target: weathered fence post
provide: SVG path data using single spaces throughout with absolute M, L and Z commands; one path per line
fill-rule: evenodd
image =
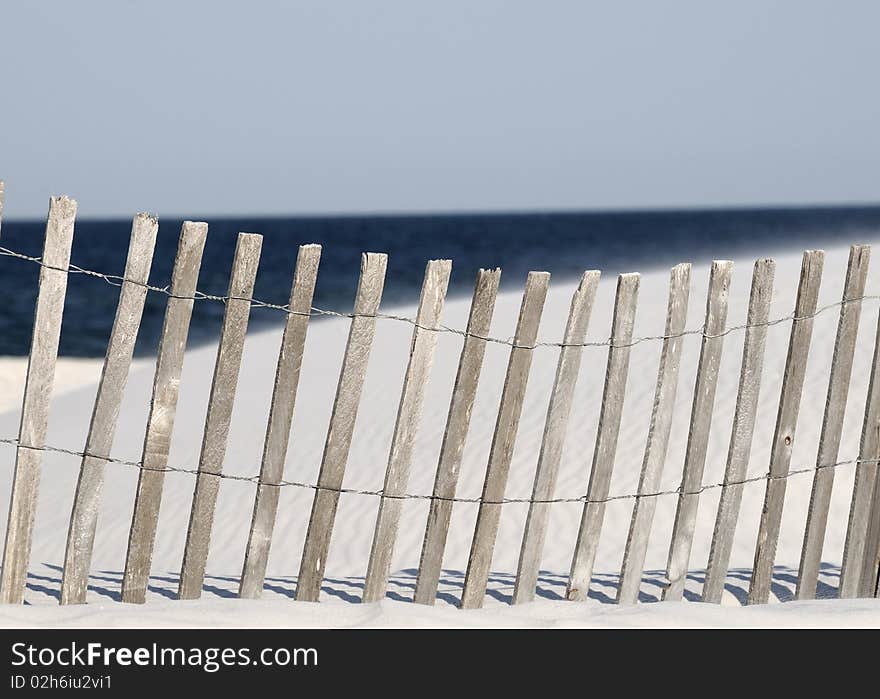
M 653 494 L 659 487 L 668 446 L 679 374 L 681 350 L 688 306 L 691 264 L 679 264 L 671 270 L 666 324 L 651 418 L 637 495 L 633 509 L 631 523 L 623 557 L 617 600 L 620 604 L 634 604 L 637 600 L 657 500 Z
M 200 597 L 204 580 L 217 497 L 223 468 L 233 407 L 250 312 L 253 292 L 261 252 L 262 236 L 255 234 L 239 233 L 233 262 L 213 378 L 212 382 L 184 552 L 178 594 L 180 599 L 196 599 Z
M 318 601 L 339 498 L 375 331 L 376 316 L 383 291 L 388 256 L 378 253 L 366 253 L 362 256 L 360 277 L 350 330 L 327 436 L 316 490 L 307 531 L 297 584 L 296 599 L 300 601 Z
M 525 603 L 534 599 L 550 510 L 550 501 L 554 492 L 582 357 L 586 334 L 600 276 L 600 271 L 585 271 L 573 296 L 547 413 L 530 504 L 522 541 L 512 603 Z
M 786 487 L 813 326 L 825 253 L 819 249 L 804 252 L 800 279 L 785 368 L 765 494 L 748 597 L 749 604 L 766 603 L 769 598 L 773 569 L 781 522 Z
M 797 599 L 815 599 L 816 590 L 834 479 L 834 467 L 828 467 L 837 461 L 850 381 L 861 310 L 861 298 L 864 294 L 870 255 L 870 246 L 854 245 L 850 250 L 830 373 L 826 403 L 808 512 L 796 591 Z
M 865 406 L 858 459 L 855 466 L 854 483 L 842 561 L 839 590 L 839 598 L 873 596 L 873 589 L 869 593 L 868 585 L 863 586 L 863 567 L 866 561 L 867 545 L 870 538 L 871 506 L 880 455 L 880 316 L 878 316 L 873 357 Z
M 436 473 L 414 594 L 414 603 L 434 604 L 441 574 L 443 553 L 445 548 L 463 453 L 485 352 L 486 340 L 491 322 L 501 274 L 501 269 L 488 270 L 482 269 L 478 273 L 472 299 L 465 337 L 460 357 Z
M 865 547 L 859 590 L 862 597 L 880 597 L 880 556 L 880 478 L 875 478 L 871 508 L 866 530 Z
M 410 357 L 404 380 L 379 507 L 362 599 L 366 603 L 380 601 L 385 595 L 403 503 L 409 478 L 414 444 L 420 421 L 423 401 L 427 386 L 437 342 L 437 335 L 451 271 L 451 260 L 431 260 L 427 265 L 411 344 Z
M 469 558 L 461 601 L 461 608 L 478 608 L 482 606 L 488 579 L 507 481 L 526 390 L 533 352 L 550 278 L 547 272 L 529 272 L 526 283 L 498 412 Z
M 594 563 L 600 537 L 615 458 L 625 394 L 640 278 L 636 272 L 618 276 L 611 336 L 599 422 L 586 499 L 583 510 L 573 557 L 566 594 L 568 600 L 587 600 Z
M 146 286 L 151 267 L 158 228 L 157 218 L 143 213 L 136 216 L 133 223 L 124 276 L 121 286 L 117 308 L 95 401 L 74 498 L 68 531 L 61 588 L 60 604 L 79 604 L 85 602 L 89 572 L 101 500 L 106 465 L 113 444 L 118 417 L 148 290 Z
M 668 558 L 666 575 L 667 585 L 662 592 L 662 599 L 668 601 L 680 601 L 683 595 L 691 552 L 699 501 L 699 493 L 704 471 L 726 324 L 732 265 L 731 261 L 714 261 L 711 267 L 701 348 L 694 389 L 689 430 L 682 477 Z
M 33 329 L 10 502 L 0 583 L 0 602 L 20 604 L 23 600 L 32 540 L 43 449 L 47 428 L 67 283 L 67 278 L 77 205 L 73 199 L 63 196 L 50 198 Z
M 722 596 L 740 509 L 753 439 L 762 375 L 769 315 L 772 298 L 775 264 L 772 259 L 758 259 L 754 265 L 736 403 L 722 488 L 719 500 L 702 594 L 702 601 L 718 603 Z
M 260 481 L 257 487 L 250 531 L 244 560 L 239 592 L 239 597 L 255 599 L 261 595 L 266 572 L 279 499 L 279 485 L 282 480 L 307 332 L 322 246 L 313 244 L 300 247 L 288 306 L 289 310 L 282 337 L 261 464 Z
M 143 603 L 145 599 L 163 487 L 179 390 L 180 379 L 199 270 L 207 233 L 207 223 L 184 221 L 173 271 L 170 293 L 157 355 L 151 402 L 129 538 L 122 585 L 122 602 Z

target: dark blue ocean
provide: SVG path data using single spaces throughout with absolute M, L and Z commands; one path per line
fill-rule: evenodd
M 478 268 L 502 266 L 504 289 L 520 288 L 527 270 L 547 270 L 555 279 L 572 277 L 591 267 L 609 274 L 646 270 L 683 261 L 701 262 L 747 254 L 761 256 L 792 249 L 830 246 L 873 239 L 880 235 L 880 206 L 865 207 L 658 211 L 652 212 L 485 214 L 268 218 L 254 217 L 209 219 L 209 232 L 198 288 L 205 293 L 225 294 L 236 235 L 239 231 L 260 233 L 265 237 L 255 296 L 279 304 L 287 303 L 298 245 L 319 242 L 323 249 L 314 305 L 343 312 L 351 310 L 361 251 L 387 252 L 390 256 L 383 306 L 416 301 L 426 260 L 449 257 L 454 261 L 450 295 L 470 294 Z M 61 355 L 85 357 L 104 356 L 119 290 L 96 278 L 70 274 L 60 348 Z M 0 355 L 26 355 L 29 347 L 38 272 L 37 264 L 0 256 Z M 76 223 L 71 262 L 85 268 L 118 275 L 123 274 L 131 220 L 82 221 Z M 169 282 L 181 221 L 162 219 L 150 281 L 160 287 Z M 41 255 L 44 222 L 3 222 L 0 245 L 31 255 Z M 152 292 L 148 297 L 136 352 L 140 355 L 154 353 L 162 323 L 166 296 Z M 191 345 L 217 336 L 222 317 L 223 304 L 197 301 L 190 331 Z M 251 327 L 280 322 L 281 313 L 270 309 L 254 309 Z

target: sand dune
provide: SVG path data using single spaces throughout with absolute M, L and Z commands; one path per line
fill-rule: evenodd
M 88 607 L 75 610 L 55 608 L 66 533 L 79 463 L 75 456 L 45 454 L 26 600 L 41 610 L 3 609 L 0 623 L 199 624 L 200 614 L 235 625 L 253 623 L 400 625 L 705 624 L 880 624 L 880 606 L 874 602 L 797 603 L 775 610 L 721 610 L 704 605 L 647 604 L 625 611 L 598 603 L 612 597 L 632 511 L 632 499 L 609 503 L 589 603 L 558 602 L 570 562 L 582 507 L 578 502 L 553 505 L 541 570 L 539 601 L 524 610 L 508 606 L 527 506 L 509 503 L 503 510 L 485 611 L 464 613 L 450 608 L 459 594 L 474 525 L 476 504 L 456 503 L 436 612 L 394 603 L 411 598 L 428 505 L 423 499 L 405 501 L 388 600 L 367 610 L 357 607 L 378 505 L 376 496 L 342 494 L 327 567 L 323 605 L 290 606 L 313 494 L 309 488 L 284 487 L 270 557 L 265 601 L 245 604 L 223 599 L 235 594 L 251 515 L 255 485 L 227 479 L 221 486 L 203 601 L 183 604 L 168 602 L 176 588 L 194 480 L 190 474 L 167 474 L 147 605 L 144 609 L 108 602 L 117 596 L 138 470 L 121 464 L 108 467 L 93 563 Z M 381 489 L 412 328 L 405 323 L 380 319 L 344 486 L 369 490 Z M 316 480 L 348 326 L 344 318 L 313 322 L 306 348 L 285 474 L 286 479 L 311 483 Z M 252 333 L 247 340 L 225 467 L 227 474 L 258 474 L 280 331 L 275 329 Z M 636 492 L 659 362 L 660 342 L 650 340 L 634 347 L 611 495 Z M 607 350 L 588 346 L 584 358 L 557 487 L 557 496 L 576 497 L 585 494 L 596 431 Z M 429 494 L 432 487 L 462 337 L 444 332 L 440 338 L 414 457 L 409 493 Z M 509 497 L 530 497 L 558 349 L 543 346 L 536 350 L 507 491 Z M 838 315 L 836 306 L 817 316 L 792 464 L 793 469 L 814 466 Z M 509 347 L 489 344 L 462 468 L 459 496 L 480 496 Z M 216 347 L 209 345 L 187 351 L 170 463 L 191 469 L 197 465 Z M 61 360 L 47 443 L 82 450 L 101 362 Z M 784 322 L 770 328 L 749 476 L 766 474 L 790 326 Z M 736 331 L 726 337 L 704 482 L 711 485 L 722 480 L 734 408 L 744 332 Z M 876 299 L 864 304 L 839 459 L 856 457 L 878 314 Z M 792 572 L 798 564 L 811 483 L 809 474 L 789 479 L 773 601 L 790 597 Z M 152 381 L 152 360 L 137 360 L 131 371 L 113 454 L 124 459 L 139 460 Z M 685 337 L 674 423 L 660 489 L 676 489 L 680 483 L 700 337 Z M 732 555 L 725 605 L 739 605 L 753 554 L 765 484 L 747 485 Z M 834 597 L 852 489 L 853 466 L 837 468 L 819 593 Z M 677 498 L 660 496 L 641 589 L 644 600 L 657 599 Z M 643 274 L 635 335 L 661 335 L 665 321 L 668 271 Z M 0 363 L 0 437 L 15 437 L 25 362 L 4 359 Z M 709 489 L 701 497 L 687 597 L 698 597 L 718 500 L 718 489 Z M 793 310 L 800 260 L 799 253 L 778 256 L 771 317 L 785 317 Z M 575 282 L 553 280 L 540 330 L 540 340 L 560 340 Z M 728 325 L 744 324 L 753 259 L 735 260 Z M 848 250 L 828 250 L 819 306 L 840 300 Z M 609 335 L 615 278 L 602 279 L 587 340 L 605 341 Z M 499 297 L 491 334 L 504 339 L 512 335 L 521 296 L 507 291 Z M 700 328 L 705 305 L 708 264 L 693 269 L 687 328 Z M 8 503 L 15 449 L 0 444 L 0 503 Z M 469 298 L 448 300 L 443 322 L 458 329 L 466 326 Z M 870 273 L 867 294 L 880 294 L 880 274 Z M 383 309 L 412 316 L 414 307 Z

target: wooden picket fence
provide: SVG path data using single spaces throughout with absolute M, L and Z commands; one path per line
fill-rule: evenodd
M 70 197 L 51 198 L 42 258 L 36 307 L 0 582 L 0 601 L 23 602 L 47 426 L 77 206 Z M 103 480 L 145 301 L 158 221 L 148 214 L 134 217 L 126 268 L 85 446 L 68 531 L 60 600 L 64 604 L 85 602 Z M 122 601 L 142 604 L 145 600 L 185 348 L 208 224 L 187 221 L 183 224 L 169 291 L 165 312 L 122 583 Z M 240 365 L 261 249 L 261 235 L 241 233 L 236 246 L 199 461 L 179 585 L 179 598 L 192 599 L 201 595 Z M 296 600 L 318 600 L 384 286 L 387 256 L 366 252 L 362 258 L 354 307 L 297 580 Z M 242 598 L 259 598 L 263 588 L 321 252 L 319 245 L 304 245 L 299 250 L 282 339 L 239 592 Z M 385 597 L 418 428 L 451 270 L 450 260 L 434 260 L 427 264 L 375 528 L 363 596 L 367 603 Z M 463 609 L 483 604 L 540 319 L 549 285 L 548 273 L 529 272 L 509 357 L 461 599 Z M 416 603 L 435 603 L 461 462 L 500 280 L 500 269 L 478 273 L 437 468 L 414 595 Z M 772 259 L 760 259 L 754 265 L 735 413 L 702 600 L 720 602 L 746 479 L 756 417 L 775 266 Z M 789 342 L 748 598 L 749 603 L 767 603 L 824 257 L 822 250 L 804 253 Z M 533 599 L 585 339 L 600 273 L 587 270 L 575 292 L 558 359 L 515 580 L 514 604 Z M 732 330 L 726 326 L 732 263 L 718 260 L 712 264 L 683 472 L 668 559 L 663 600 L 681 600 L 688 570 L 724 338 Z M 597 437 L 566 596 L 574 601 L 587 598 L 609 493 L 626 388 L 640 275 L 623 273 L 618 279 Z M 866 245 L 850 249 L 796 591 L 798 600 L 815 597 L 870 252 Z M 690 264 L 672 268 L 666 324 L 649 432 L 620 575 L 617 602 L 637 602 L 672 422 L 690 283 Z M 880 561 L 880 329 L 878 325 L 840 580 L 840 597 L 875 596 Z

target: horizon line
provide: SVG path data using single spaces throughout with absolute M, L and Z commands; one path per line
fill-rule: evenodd
M 717 204 L 700 205 L 636 206 L 625 208 L 614 207 L 582 208 L 571 207 L 474 209 L 418 210 L 390 210 L 338 212 L 264 213 L 216 213 L 209 216 L 188 214 L 156 214 L 152 212 L 134 212 L 130 216 L 145 213 L 173 221 L 181 220 L 206 221 L 210 218 L 232 220 L 253 218 L 268 219 L 330 220 L 337 219 L 408 219 L 472 217 L 539 216 L 605 215 L 618 216 L 649 214 L 710 213 L 741 213 L 765 211 L 872 209 L 880 208 L 880 202 L 853 201 L 849 202 L 738 204 L 723 205 Z M 95 222 L 127 221 L 130 217 L 116 214 L 80 217 L 76 221 Z M 3 216 L 2 223 L 42 223 L 46 218 Z

